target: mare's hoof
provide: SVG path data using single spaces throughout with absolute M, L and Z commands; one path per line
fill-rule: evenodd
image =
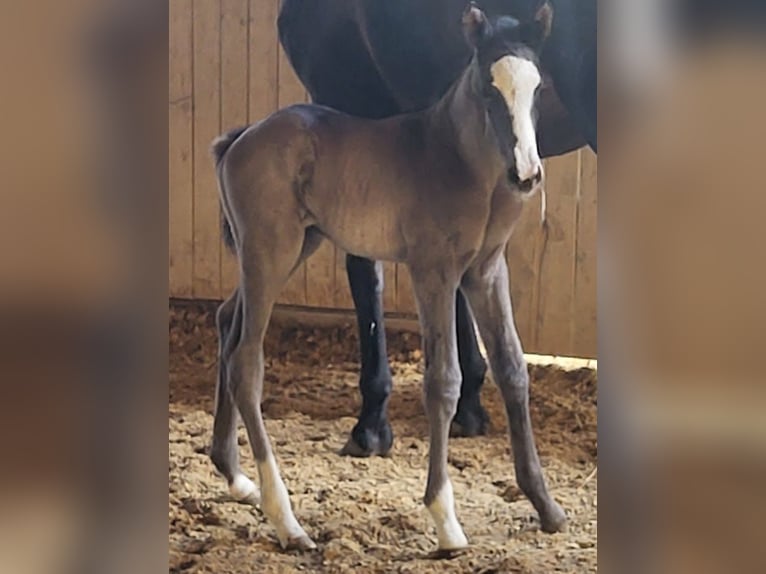
M 379 448 L 364 448 L 357 443 L 353 436 L 350 436 L 347 442 L 340 451 L 341 455 L 361 458 L 375 456 L 389 456 L 390 448 L 384 452 L 379 450 Z
M 481 405 L 477 403 L 470 408 L 458 409 L 450 427 L 450 436 L 455 437 L 473 437 L 487 434 L 489 426 L 489 417 L 486 411 Z
M 347 442 L 339 453 L 344 456 L 362 457 L 379 456 L 388 456 L 392 447 L 393 441 L 393 435 L 390 426 L 386 424 L 383 428 L 374 430 L 368 429 L 364 430 L 360 430 L 358 426 L 354 428 Z
M 546 514 L 546 516 L 540 516 L 541 524 L 541 530 L 546 533 L 566 532 L 568 528 L 566 515 L 563 509 L 559 505 L 554 502 L 551 511 Z
M 295 537 L 289 538 L 284 545 L 282 544 L 284 550 L 289 551 L 306 551 L 315 550 L 317 547 L 315 543 L 305 534 Z

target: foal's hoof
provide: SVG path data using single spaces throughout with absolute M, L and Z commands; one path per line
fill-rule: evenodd
M 357 427 L 354 428 L 347 442 L 340 451 L 340 455 L 356 457 L 388 456 L 392 447 L 393 441 L 393 435 L 389 425 L 385 425 L 383 428 L 376 430 L 368 429 L 362 430 Z
M 450 436 L 455 437 L 473 437 L 487 434 L 489 425 L 489 417 L 486 411 L 481 405 L 477 403 L 468 408 L 460 409 L 459 407 L 450 427 Z
M 280 543 L 285 551 L 298 551 L 302 552 L 306 551 L 315 550 L 317 547 L 310 537 L 304 533 L 305 534 L 287 539 L 285 543 Z
M 546 533 L 566 532 L 568 528 L 566 515 L 563 509 L 558 504 L 554 502 L 550 511 L 545 516 L 541 515 L 540 517 L 541 523 L 541 530 Z
M 455 558 L 464 554 L 468 552 L 469 548 L 468 546 L 458 548 L 442 549 L 440 548 L 435 550 L 428 554 L 428 559 L 441 560 L 449 560 Z

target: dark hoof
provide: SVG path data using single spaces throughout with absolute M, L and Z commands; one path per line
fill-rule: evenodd
M 568 528 L 566 515 L 564 511 L 555 501 L 550 511 L 544 516 L 540 515 L 541 525 L 541 530 L 546 533 L 566 532 Z
M 487 434 L 489 426 L 489 418 L 485 409 L 477 402 L 469 407 L 459 405 L 457 412 L 450 426 L 450 436 L 455 437 L 473 437 Z
M 356 427 L 353 431 L 347 442 L 339 453 L 344 456 L 361 457 L 359 458 L 374 456 L 389 456 L 393 441 L 393 435 L 390 426 L 386 425 L 384 428 L 377 432 L 369 430 L 360 432 Z
M 317 546 L 307 535 L 291 538 L 290 538 L 282 548 L 286 551 L 291 551 L 304 552 L 314 550 L 316 550 Z
M 463 547 L 465 548 L 451 549 L 438 549 L 433 551 L 428 554 L 428 559 L 437 560 L 450 560 L 465 554 L 469 551 L 469 547 Z

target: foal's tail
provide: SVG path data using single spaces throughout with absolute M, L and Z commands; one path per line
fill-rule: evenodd
M 250 126 L 243 126 L 234 129 L 216 138 L 213 142 L 211 148 L 211 152 L 215 161 L 216 168 L 219 168 L 226 153 L 231 146 Z M 231 226 L 226 217 L 225 210 L 222 205 L 221 214 L 221 222 L 222 236 L 224 243 L 233 254 L 236 248 Z M 219 172 L 219 184 L 222 188 L 223 183 L 220 179 L 220 169 Z

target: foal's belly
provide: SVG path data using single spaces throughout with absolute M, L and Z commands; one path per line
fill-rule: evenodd
M 395 191 L 365 186 L 328 186 L 313 189 L 306 199 L 306 206 L 317 228 L 339 247 L 348 253 L 371 259 L 387 261 L 402 262 L 406 260 L 407 246 L 401 232 L 402 204 Z

